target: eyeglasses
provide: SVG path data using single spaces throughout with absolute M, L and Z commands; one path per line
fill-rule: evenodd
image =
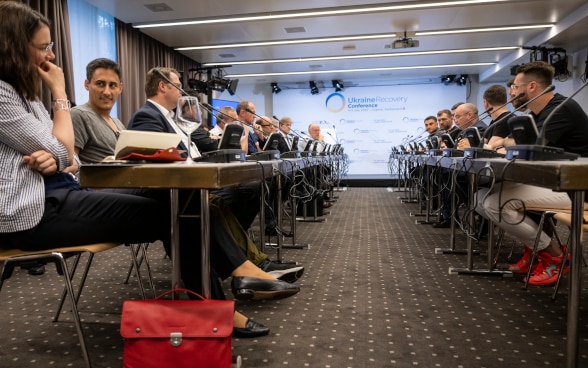
M 530 83 L 532 82 L 526 82 L 528 83 L 512 84 L 510 87 L 511 90 L 518 90 L 520 86 L 529 84 Z
M 54 45 L 54 42 L 50 42 L 47 46 L 41 47 L 40 47 L 35 46 L 38 50 L 45 53 L 45 55 L 48 55 L 49 51 L 51 51 Z
M 176 83 L 164 82 L 170 84 L 174 86 L 178 89 L 182 89 L 182 83 Z

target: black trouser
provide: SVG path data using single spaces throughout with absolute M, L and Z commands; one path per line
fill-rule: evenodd
M 105 242 L 129 243 L 150 242 L 160 239 L 169 233 L 169 222 L 164 221 L 165 213 L 161 203 L 156 200 L 128 194 L 103 191 L 64 189 L 56 189 L 46 195 L 44 213 L 39 223 L 34 227 L 28 230 L 13 233 L 1 234 L 3 241 L 12 247 L 24 250 L 34 250 L 73 246 Z

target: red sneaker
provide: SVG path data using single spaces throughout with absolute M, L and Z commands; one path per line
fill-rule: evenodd
M 522 257 L 517 263 L 510 265 L 509 266 L 508 270 L 516 274 L 525 274 L 527 273 L 530 266 L 530 262 L 532 254 L 532 249 L 531 249 L 526 246 L 524 246 L 524 253 Z
M 538 272 L 533 274 L 529 279 L 529 285 L 544 286 L 553 285 L 557 280 L 559 274 L 561 270 L 562 265 L 564 262 L 563 254 L 559 256 L 555 257 L 551 256 L 548 252 L 543 251 L 538 253 L 539 258 L 541 263 L 543 264 L 543 268 L 542 272 Z M 569 271 L 569 266 L 565 267 L 564 265 L 564 275 Z

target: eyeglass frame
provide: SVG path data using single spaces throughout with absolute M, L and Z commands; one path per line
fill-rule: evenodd
M 520 86 L 527 85 L 533 82 L 534 81 L 529 81 L 531 82 L 528 82 L 516 84 L 513 83 L 509 88 L 512 90 L 518 90 Z
M 54 41 L 51 41 L 47 46 L 43 47 L 34 46 L 36 49 L 40 51 L 45 53 L 45 55 L 48 55 L 50 50 L 51 52 L 54 46 Z

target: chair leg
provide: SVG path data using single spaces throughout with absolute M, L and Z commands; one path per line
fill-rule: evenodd
M 124 284 L 128 284 L 134 268 L 134 264 L 133 260 L 131 260 L 125 281 L 124 280 Z M 140 249 L 138 247 L 132 256 L 134 258 L 136 258 L 137 257 Z M 142 256 L 139 260 L 139 265 L 141 265 L 142 261 Z M 129 246 L 131 246 L 131 244 L 126 244 Z
M 147 250 L 149 243 L 140 243 L 139 246 L 141 248 L 143 256 L 142 257 L 145 261 L 145 263 L 148 275 L 148 281 L 153 294 L 154 299 L 157 296 L 151 270 L 149 261 L 148 259 Z
M 60 298 L 60 302 L 53 318 L 53 322 L 57 322 L 62 310 L 65 300 L 67 293 L 67 291 L 65 287 L 63 288 L 62 294 Z M 71 268 L 70 269 L 68 277 L 69 277 L 70 283 L 72 279 L 73 280 L 74 275 L 80 260 L 81 254 L 81 253 L 75 256 L 73 264 Z M 63 269 L 63 273 L 65 276 L 65 269 Z M 78 292 L 79 293 L 81 293 L 81 287 Z M 77 304 L 77 300 L 76 298 L 76 302 Z
M 64 272 L 63 279 L 64 277 L 65 287 L 67 292 L 70 297 L 70 302 L 74 319 L 75 324 L 83 355 L 86 367 L 91 368 L 90 359 L 86 344 L 82 326 L 77 307 L 77 303 L 76 299 L 69 274 L 67 271 L 67 265 L 64 258 L 62 254 L 58 253 L 55 253 L 54 256 L 56 259 L 56 264 L 59 263 Z
M 136 272 L 137 277 L 141 294 L 143 299 L 146 299 L 146 295 L 144 286 L 142 280 L 141 272 L 140 270 L 140 266 L 136 256 L 137 256 L 138 250 L 141 248 L 137 247 L 137 251 L 135 251 L 135 244 L 129 244 L 129 249 L 130 249 L 133 266 Z
M 557 295 L 562 277 L 564 268 L 567 261 L 567 256 L 569 253 L 569 248 L 567 245 L 563 254 L 563 258 L 562 267 L 559 272 L 557 280 L 554 286 L 554 290 L 551 298 L 554 302 L 556 299 Z M 568 236 L 568 240 L 567 244 L 569 245 L 571 235 L 571 233 L 569 238 Z
M 526 275 L 523 289 L 526 290 L 528 289 L 528 285 L 530 276 L 532 271 L 532 266 L 534 262 L 537 255 L 537 249 L 541 234 L 543 230 L 543 224 L 544 224 L 547 213 L 548 212 L 543 212 L 540 219 L 538 226 L 538 229 L 533 247 L 530 261 L 530 265 Z
M 126 244 L 130 247 L 134 249 L 132 252 L 132 258 L 126 278 L 124 282 L 125 284 L 129 284 L 130 277 L 132 274 L 133 269 L 135 269 L 135 263 L 137 263 L 139 269 L 145 260 L 146 267 L 147 271 L 148 282 L 154 297 L 157 296 L 150 266 L 147 254 L 147 250 L 149 243 L 138 243 L 136 248 L 131 244 Z M 144 290 L 144 286 L 142 286 L 142 279 L 139 271 L 137 274 L 138 279 L 140 284 L 140 288 Z M 143 290 L 142 293 L 143 299 L 146 299 L 146 295 Z M 135 261 L 139 255 L 141 251 L 141 255 L 136 262 Z
M 5 279 L 9 278 L 14 266 L 26 260 L 37 260 L 42 258 L 45 261 L 55 263 L 58 273 L 63 276 L 64 282 L 64 291 L 69 297 L 76 329 L 86 368 L 91 368 L 91 364 L 89 355 L 77 307 L 76 299 L 71 280 L 72 273 L 69 271 L 63 254 L 59 253 L 51 253 L 49 254 L 44 254 L 41 256 L 29 256 L 19 257 L 19 259 L 7 259 L 4 264 L 0 278 L 0 291 Z
M 499 258 L 501 253 L 505 232 L 503 229 L 500 229 L 497 236 L 496 243 L 497 249 L 496 254 L 493 260 L 493 268 L 497 268 Z M 494 231 L 493 229 L 494 225 L 492 222 L 489 222 L 489 227 L 488 231 Z

